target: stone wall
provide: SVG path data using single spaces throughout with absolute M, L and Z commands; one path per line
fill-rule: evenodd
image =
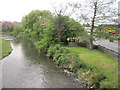
M 110 56 L 117 61 L 120 61 L 120 53 L 118 53 L 114 51 L 108 49 L 102 46 L 98 45 L 98 50 Z
M 120 52 L 119 54 L 116 52 L 111 50 L 99 45 L 93 45 L 93 49 L 96 49 L 104 53 L 109 56 L 110 56 L 117 61 L 120 61 Z M 79 47 L 77 46 L 89 48 L 89 44 L 85 42 L 78 43 L 78 44 L 75 42 L 71 42 L 70 41 L 69 46 L 74 47 Z

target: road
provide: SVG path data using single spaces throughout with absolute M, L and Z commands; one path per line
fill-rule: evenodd
M 120 53 L 120 47 L 118 43 L 108 42 L 110 41 L 104 40 L 96 40 L 98 41 L 94 41 L 93 44 L 98 45 L 100 45 L 106 48 L 116 52 L 119 53 Z

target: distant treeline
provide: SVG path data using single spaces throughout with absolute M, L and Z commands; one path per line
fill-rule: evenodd
M 20 22 L 15 22 L 17 21 L 12 22 L 8 21 L 0 21 L 0 26 L 2 27 L 2 31 L 5 32 L 12 32 L 14 27 L 14 25 L 21 24 Z

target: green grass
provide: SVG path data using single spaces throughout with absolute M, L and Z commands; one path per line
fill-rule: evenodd
M 77 52 L 80 58 L 80 62 L 82 62 L 89 67 L 96 67 L 98 71 L 94 71 L 95 73 L 99 73 L 100 72 L 104 74 L 107 78 L 104 80 L 100 82 L 101 88 L 103 87 L 108 88 L 106 87 L 110 88 L 110 87 L 114 88 L 118 87 L 118 73 L 117 75 L 118 68 L 118 62 L 113 59 L 109 56 L 108 56 L 105 54 L 97 50 L 90 50 L 86 48 L 78 47 L 66 47 L 69 49 L 72 51 L 73 51 Z
M 12 50 L 11 45 L 10 46 L 9 42 L 5 41 L 4 39 L 0 39 L 0 59 L 4 58 L 5 56 L 9 55 Z

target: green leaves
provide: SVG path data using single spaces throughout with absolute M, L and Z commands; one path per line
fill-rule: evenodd
M 9 33 L 12 35 L 16 37 L 19 37 L 21 34 L 22 36 L 23 28 L 21 24 L 16 24 L 15 26 L 14 24 L 13 31 L 14 32 Z
M 79 58 L 77 54 L 76 53 L 71 51 L 65 47 L 63 47 L 58 44 L 54 45 L 51 45 L 48 50 L 47 55 L 48 56 L 54 58 L 54 60 L 56 63 L 58 65 L 63 68 L 72 69 L 73 69 L 73 71 L 77 70 L 75 69 L 78 68 L 79 64 L 78 62 Z
M 23 29 L 26 31 L 23 31 L 27 33 L 25 33 L 25 37 L 26 35 L 30 37 L 27 38 L 33 41 L 37 41 L 41 39 L 42 38 L 43 30 L 46 26 L 46 25 L 50 23 L 52 17 L 53 17 L 51 13 L 48 11 L 44 10 L 42 11 L 38 10 L 34 10 L 29 13 L 29 14 L 22 18 L 22 23 Z
M 55 27 L 54 29 L 53 24 L 48 24 L 46 28 L 44 30 L 43 28 L 43 33 L 41 35 L 42 37 L 40 41 L 38 41 L 37 48 L 40 50 L 47 50 L 47 49 L 50 45 L 55 43 Z
M 101 38 L 109 39 L 111 41 L 115 40 L 116 38 L 117 40 L 118 35 L 118 31 L 116 27 L 117 27 L 117 25 L 113 25 L 105 24 L 107 25 L 102 24 L 98 26 L 95 33 L 96 35 L 96 37 Z

